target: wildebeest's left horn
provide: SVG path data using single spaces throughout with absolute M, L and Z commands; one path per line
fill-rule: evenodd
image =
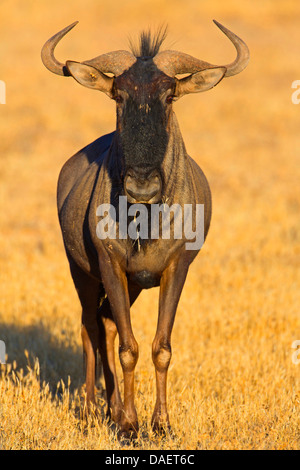
M 137 60 L 130 52 L 121 50 L 101 55 L 91 60 L 86 61 L 82 63 L 98 68 L 103 73 L 111 73 L 116 76 L 120 75 L 132 65 Z M 56 59 L 54 53 L 55 48 L 58 43 L 79 21 L 76 21 L 59 32 L 49 39 L 42 48 L 41 55 L 43 63 L 47 69 L 56 74 L 64 76 L 70 76 L 71 74 L 67 66 Z
M 245 69 L 249 62 L 250 57 L 250 53 L 248 47 L 243 40 L 233 33 L 228 29 L 215 20 L 213 20 L 214 22 L 221 30 L 230 40 L 234 45 L 236 49 L 237 53 L 236 59 L 231 63 L 225 66 L 227 70 L 225 76 L 225 77 L 229 77 L 237 74 L 241 72 Z
M 213 65 L 209 63 L 195 58 L 187 54 L 168 50 L 170 51 L 163 51 L 157 54 L 154 58 L 154 62 L 158 68 L 168 75 L 173 77 L 177 74 L 194 73 L 207 69 L 215 68 L 220 66 Z M 220 67 L 222 67 L 226 67 L 225 77 L 232 76 L 241 72 L 248 65 L 250 54 L 247 45 L 237 36 L 218 22 L 214 20 L 214 22 L 231 41 L 234 45 L 237 51 L 237 57 L 232 63 Z

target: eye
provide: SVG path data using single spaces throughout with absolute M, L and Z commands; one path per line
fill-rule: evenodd
M 166 99 L 166 103 L 170 104 L 174 101 L 175 97 L 174 95 L 169 95 Z
M 118 103 L 122 103 L 123 102 L 123 98 L 119 95 L 116 95 L 114 98 L 117 104 Z

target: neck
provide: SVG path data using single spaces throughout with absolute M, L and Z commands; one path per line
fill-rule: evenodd
M 178 189 L 184 189 L 186 178 L 186 165 L 187 153 L 176 116 L 174 112 L 171 113 L 168 128 L 169 139 L 166 154 L 162 165 L 162 169 L 165 181 L 165 188 L 166 194 L 171 195 Z

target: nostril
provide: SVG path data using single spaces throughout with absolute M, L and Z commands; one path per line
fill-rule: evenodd
M 128 194 L 137 201 L 142 201 L 146 202 L 153 198 L 158 192 L 158 190 L 156 189 L 149 193 L 150 192 L 135 192 L 131 190 L 128 188 L 126 188 Z
M 125 185 L 125 190 L 131 197 L 137 201 L 142 201 L 146 202 L 153 198 L 159 191 L 160 188 L 159 185 L 145 185 L 144 187 L 139 184 L 135 184 L 132 182 Z
M 139 175 L 135 176 L 128 172 L 125 178 L 124 187 L 125 193 L 130 197 L 128 198 L 133 200 L 129 202 L 148 202 L 158 194 L 161 190 L 161 180 L 157 174 L 149 175 L 146 178 L 145 175 Z

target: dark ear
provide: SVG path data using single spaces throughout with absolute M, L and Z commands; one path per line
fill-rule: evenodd
M 194 73 L 182 79 L 177 79 L 175 95 L 178 98 L 186 94 L 193 93 L 203 92 L 208 90 L 212 88 L 220 82 L 224 76 L 226 72 L 226 67 L 216 67 L 203 70 L 199 72 Z
M 70 73 L 77 82 L 86 87 L 95 89 L 103 92 L 107 94 L 112 99 L 113 78 L 108 76 L 104 74 L 96 68 L 86 64 L 73 61 L 67 61 L 66 65 Z

